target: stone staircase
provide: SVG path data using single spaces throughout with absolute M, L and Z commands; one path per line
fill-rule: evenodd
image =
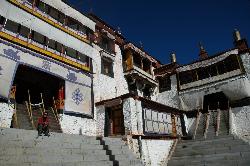
M 216 137 L 204 140 L 205 139 L 187 140 L 183 140 L 178 143 L 171 159 L 168 163 L 168 166 L 250 166 L 250 145 L 247 143 L 231 135 L 224 135 Z
M 125 143 L 120 139 L 122 138 L 112 138 L 106 137 L 102 139 L 102 144 L 111 156 L 111 158 L 114 162 L 120 166 L 124 166 L 133 165 L 141 166 L 143 165 L 141 160 L 137 158 L 136 158 L 135 154 L 131 153 L 130 151 L 131 151 Z
M 74 135 L 70 135 L 59 133 L 52 132 L 49 137 L 37 137 L 37 132 L 32 130 L 12 129 L 0 128 L 0 166 L 114 166 L 122 165 L 135 166 L 140 166 L 142 165 L 139 159 L 136 158 L 133 154 L 121 140 L 117 139 L 101 138 L 86 136 Z
M 29 116 L 26 105 L 22 104 L 17 104 L 17 121 L 18 125 L 16 127 L 21 129 L 32 130 L 33 130 L 32 124 L 29 118 Z M 61 133 L 62 131 L 60 125 L 55 116 L 52 109 L 47 109 L 49 110 L 45 110 L 48 112 L 49 122 L 49 128 L 51 132 L 57 132 Z M 38 118 L 42 115 L 41 108 L 34 108 L 32 109 L 33 121 L 35 126 L 35 130 L 37 128 L 37 124 Z

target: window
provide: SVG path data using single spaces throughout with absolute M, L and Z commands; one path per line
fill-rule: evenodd
M 166 77 L 161 77 L 157 80 L 159 80 L 159 92 L 161 93 L 162 92 L 171 90 L 171 81 L 170 76 Z
M 7 20 L 7 22 L 5 26 L 5 30 L 6 29 L 12 32 L 17 33 L 18 33 L 18 30 L 19 24 L 14 22 L 10 20 Z
M 87 29 L 82 25 L 79 26 L 79 31 L 83 34 L 87 34 Z
M 77 58 L 78 60 L 84 63 L 88 63 L 88 57 L 85 55 L 79 52 L 78 51 Z
M 240 68 L 237 57 L 237 55 L 230 55 L 229 57 L 224 60 L 224 63 L 227 70 L 227 72 L 229 72 Z
M 64 22 L 65 18 L 65 15 L 63 13 L 59 12 L 59 16 L 58 21 L 63 24 L 64 24 L 65 20 Z
M 61 53 L 62 53 L 63 45 L 60 43 L 56 42 L 56 51 L 60 52 Z
M 0 25 L 4 25 L 6 19 L 2 16 L 0 16 Z
M 51 39 L 48 39 L 47 37 L 47 46 L 50 48 L 55 50 L 56 48 L 56 41 L 55 41 Z
M 209 73 L 211 77 L 218 75 L 217 66 L 216 65 L 212 65 L 210 66 L 209 67 Z
M 48 14 L 53 18 L 56 20 L 60 19 L 59 18 L 59 11 L 58 10 L 51 7 L 49 9 L 49 13 Z
M 76 58 L 77 57 L 77 53 L 76 50 L 75 50 L 71 48 L 67 47 L 65 48 L 66 54 L 66 55 L 71 56 L 69 57 Z
M 37 6 L 39 10 L 40 10 L 45 13 L 49 13 L 49 6 L 43 2 L 39 1 Z
M 33 39 L 36 43 L 37 42 L 41 44 L 45 44 L 45 36 L 44 36 L 41 34 L 37 32 L 33 31 L 33 36 L 32 34 L 33 37 Z
M 141 63 L 142 63 L 141 59 L 142 60 L 141 56 L 138 54 L 134 53 L 133 56 L 133 61 L 134 63 L 133 64 L 137 67 L 141 68 L 142 67 Z
M 28 38 L 30 31 L 30 29 L 24 26 L 21 26 L 20 24 L 19 33 L 20 35 L 26 38 Z
M 223 74 L 226 73 L 226 69 L 223 61 L 217 63 L 218 72 L 219 74 Z
M 194 79 L 194 74 L 196 74 L 192 71 L 187 71 L 179 73 L 180 85 L 186 84 L 192 82 L 193 81 L 197 81 L 195 80 Z
M 106 37 L 102 37 L 101 44 L 100 43 L 101 48 L 109 52 L 112 52 L 110 46 L 110 39 L 109 39 Z
M 114 77 L 113 68 L 113 63 L 111 59 L 106 58 L 102 58 L 102 64 L 101 73 L 111 77 Z
M 207 68 L 201 68 L 197 69 L 198 80 L 199 79 L 200 80 L 204 79 L 209 78 L 209 74 Z
M 73 19 L 68 17 L 67 26 L 75 30 L 78 30 L 79 29 L 79 25 L 78 21 L 77 21 Z

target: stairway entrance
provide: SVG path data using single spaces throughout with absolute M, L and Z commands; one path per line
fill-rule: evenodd
M 61 87 L 65 84 L 64 80 L 47 73 L 37 70 L 28 66 L 23 65 L 19 65 L 18 69 L 17 69 L 13 84 L 16 88 L 15 98 L 16 104 L 16 108 L 17 110 L 15 120 L 16 125 L 12 125 L 16 128 L 25 129 L 36 129 L 38 117 L 40 117 L 45 110 L 49 113 L 50 125 L 50 131 L 61 132 L 55 104 L 55 102 L 58 97 L 58 93 Z
M 20 103 L 24 103 L 24 101 L 28 101 L 28 90 L 30 91 L 31 101 L 33 103 L 37 103 L 41 102 L 41 98 L 40 94 L 42 93 L 43 95 L 45 108 L 47 109 L 53 105 L 53 97 L 57 98 L 60 87 L 65 85 L 65 83 L 62 79 L 52 75 L 24 65 L 19 65 L 19 66 L 16 72 L 15 78 L 13 83 L 16 87 L 16 102 L 20 104 Z
M 203 110 L 199 113 L 196 124 L 197 127 L 195 133 L 195 137 L 196 139 L 205 138 L 212 138 L 221 135 L 228 135 L 229 133 L 229 101 L 227 97 L 222 92 L 218 92 L 218 93 L 211 94 L 204 96 L 204 99 Z

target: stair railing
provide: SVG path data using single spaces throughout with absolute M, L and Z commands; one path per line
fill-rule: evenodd
M 30 121 L 33 129 L 35 129 L 35 127 L 33 119 L 32 111 L 30 99 L 30 93 L 28 89 L 28 101 L 29 102 L 25 101 L 26 107 L 28 109 L 26 109 L 29 116 Z
M 58 110 L 57 110 L 55 98 L 53 96 L 53 108 L 52 109 L 55 117 L 58 123 L 59 123 L 59 121 Z
M 20 128 L 20 126 L 18 122 L 17 113 L 17 105 L 15 101 L 14 105 L 14 109 L 15 111 L 13 115 L 14 119 L 15 123 L 14 121 L 15 125 L 15 128 Z
M 42 111 L 42 115 L 45 111 L 45 107 L 44 104 L 43 95 L 44 94 L 40 93 L 41 99 Z

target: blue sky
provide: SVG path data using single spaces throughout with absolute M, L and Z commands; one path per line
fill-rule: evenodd
M 169 62 L 169 54 L 173 51 L 177 54 L 177 63 L 184 64 L 188 63 L 198 58 L 199 49 L 197 43 L 202 42 L 209 55 L 224 51 L 233 47 L 233 40 L 232 33 L 235 28 L 239 29 L 241 33 L 241 36 L 248 39 L 250 46 L 250 0 L 191 0 L 187 1 L 181 0 L 119 0 L 69 0 L 69 2 L 80 10 L 88 12 L 92 9 L 93 13 L 95 14 L 111 25 L 115 28 L 120 27 L 123 35 L 130 41 L 138 45 L 141 41 L 145 50 L 164 64 Z

